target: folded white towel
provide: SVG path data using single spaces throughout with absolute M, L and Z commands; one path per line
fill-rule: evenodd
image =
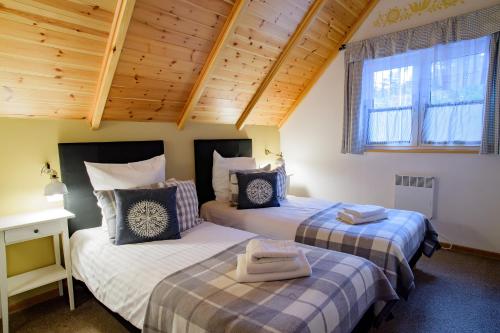
M 258 258 L 252 257 L 247 251 L 247 261 L 251 262 L 252 263 L 258 264 L 283 262 L 292 261 L 297 258 L 295 257 L 272 257 L 262 258 Z
M 252 239 L 247 245 L 246 252 L 250 254 L 253 258 L 257 259 L 268 258 L 293 258 L 297 257 L 299 253 L 293 241 L 289 240 Z
M 265 258 L 256 260 L 248 253 L 246 253 L 246 258 L 247 272 L 251 274 L 273 273 L 282 272 L 287 272 L 296 270 L 300 268 L 300 262 L 298 257 L 294 258 L 283 258 L 286 260 L 276 260 L 273 262 L 262 262 L 263 260 L 270 259 L 283 259 L 281 258 Z
M 388 216 L 387 212 L 385 211 L 379 214 L 364 218 L 362 218 L 355 216 L 343 211 L 339 211 L 337 214 L 337 218 L 345 222 L 352 224 L 360 224 L 377 221 L 384 219 L 386 219 Z
M 242 254 L 238 255 L 237 260 L 237 267 L 236 271 L 235 276 L 236 281 L 240 283 L 249 282 L 247 283 L 256 282 L 272 281 L 281 280 L 292 279 L 300 277 L 310 276 L 312 272 L 311 268 L 303 252 L 299 250 L 299 254 L 297 258 L 300 263 L 300 268 L 296 270 L 292 271 L 284 272 L 266 273 L 260 274 L 251 274 L 247 272 L 246 254 Z
M 360 218 L 364 218 L 380 214 L 384 212 L 385 208 L 380 206 L 372 205 L 352 205 L 354 206 L 345 207 L 344 210 L 347 213 Z

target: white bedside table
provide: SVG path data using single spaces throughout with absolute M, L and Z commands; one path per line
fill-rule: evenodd
M 63 293 L 62 279 L 67 279 L 67 284 L 69 297 L 70 309 L 74 310 L 74 302 L 71 265 L 71 260 L 67 219 L 74 217 L 74 214 L 63 209 L 52 209 L 31 213 L 0 217 L 0 295 L 3 332 L 8 333 L 8 297 L 54 282 L 59 281 L 59 293 L 62 297 Z M 45 267 L 7 278 L 6 246 L 12 244 L 40 238 L 52 235 L 54 242 L 55 264 L 50 266 Z M 59 244 L 59 235 L 62 234 L 62 239 L 65 268 L 61 266 L 61 260 Z

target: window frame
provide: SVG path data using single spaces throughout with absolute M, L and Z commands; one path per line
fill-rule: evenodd
M 409 66 L 416 67 L 412 74 L 419 76 L 413 81 L 412 90 L 412 98 L 411 137 L 410 144 L 399 144 L 395 143 L 381 144 L 371 144 L 369 141 L 369 114 L 375 110 L 387 110 L 408 109 L 410 106 L 390 107 L 374 109 L 373 104 L 369 109 L 365 104 L 365 100 L 363 94 L 361 95 L 362 101 L 361 107 L 366 109 L 366 136 L 365 150 L 369 152 L 408 152 L 437 153 L 441 152 L 460 153 L 476 153 L 479 151 L 480 143 L 471 145 L 469 144 L 439 144 L 425 143 L 423 139 L 423 131 L 424 119 L 426 112 L 429 107 L 444 106 L 448 105 L 452 106 L 478 104 L 485 104 L 486 100 L 486 96 L 481 100 L 462 101 L 446 103 L 431 104 L 431 97 L 430 84 L 424 84 L 423 80 L 429 80 L 432 65 L 438 60 L 447 60 L 440 57 L 438 59 L 428 60 L 419 60 L 418 58 L 407 61 L 400 60 L 386 65 L 381 64 L 372 64 L 368 83 L 372 90 L 374 89 L 374 81 L 373 74 L 378 71 L 389 70 Z M 363 81 L 365 72 L 363 67 Z M 428 48 L 430 52 L 434 48 Z

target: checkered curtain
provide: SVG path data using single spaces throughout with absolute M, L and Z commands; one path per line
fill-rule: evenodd
M 490 51 L 487 89 L 485 103 L 485 109 L 483 131 L 483 135 L 480 150 L 480 154 L 500 154 L 500 32 L 492 34 L 490 41 Z
M 348 44 L 344 54 L 345 68 L 344 113 L 342 153 L 361 154 L 365 151 L 367 117 L 363 113 L 360 106 L 361 100 L 362 72 L 364 60 L 385 57 L 420 49 L 429 48 L 439 44 L 443 44 L 465 40 L 474 39 L 500 32 L 500 4 L 463 15 L 432 23 L 426 25 L 365 40 Z M 496 114 L 493 118 L 493 126 L 488 121 L 488 127 L 496 128 L 496 132 L 493 136 L 493 142 L 496 137 L 496 144 L 483 144 L 481 151 L 487 153 L 492 145 L 492 150 L 498 153 L 499 141 L 499 123 L 500 119 L 498 101 L 494 96 L 498 96 L 498 85 L 496 85 L 496 94 L 489 88 L 490 106 L 493 99 L 493 106 L 489 109 L 494 109 Z M 491 139 L 493 131 L 488 131 L 487 142 Z M 494 74 L 498 81 L 497 74 L 490 71 L 490 76 Z M 496 65 L 498 70 L 498 57 Z
M 361 106 L 362 77 L 363 67 L 363 61 L 347 62 L 346 60 L 345 69 L 344 104 L 344 117 L 343 130 L 342 153 L 359 154 L 363 154 L 365 147 L 367 130 L 366 129 L 367 124 L 366 117 Z

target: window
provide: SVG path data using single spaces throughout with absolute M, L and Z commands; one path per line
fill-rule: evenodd
M 413 51 L 389 57 L 366 60 L 363 66 L 362 95 L 361 101 L 367 127 L 366 139 L 367 146 L 405 146 L 409 147 L 450 146 L 479 146 L 481 141 L 484 103 L 487 77 L 489 36 L 477 39 L 436 46 L 431 48 Z

